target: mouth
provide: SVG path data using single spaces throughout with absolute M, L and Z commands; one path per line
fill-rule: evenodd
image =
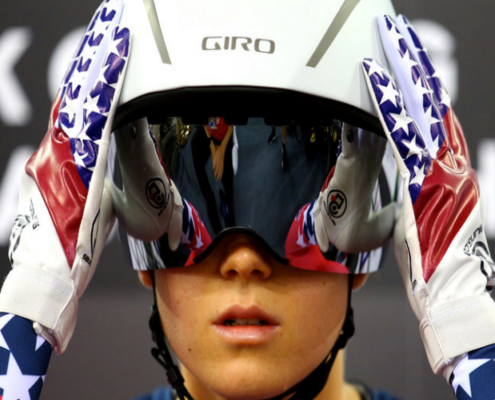
M 228 319 L 223 322 L 223 326 L 267 326 L 271 324 L 267 321 L 262 319 L 253 318 L 255 319 L 251 319 L 231 318 L 233 319 Z
M 255 305 L 246 308 L 239 305 L 235 305 L 228 308 L 220 315 L 215 319 L 213 324 L 221 338 L 231 345 L 240 346 L 249 346 L 258 345 L 266 343 L 274 338 L 280 328 L 278 320 L 259 307 Z
M 256 305 L 245 307 L 238 305 L 229 307 L 215 319 L 214 324 L 230 327 L 245 326 L 262 326 L 278 325 L 277 320 L 260 307 Z

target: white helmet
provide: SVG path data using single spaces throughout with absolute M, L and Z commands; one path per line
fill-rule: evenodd
M 146 115 L 150 123 L 162 123 L 164 115 L 180 115 L 188 122 L 199 122 L 208 117 L 222 115 L 228 123 L 245 122 L 248 117 L 266 117 L 267 124 L 282 123 L 297 116 L 301 119 L 310 119 L 314 123 L 316 116 L 338 119 L 374 132 L 382 132 L 368 93 L 360 65 L 363 58 L 372 58 L 387 66 L 387 61 L 381 45 L 375 18 L 380 14 L 396 15 L 390 0 L 349 0 L 341 1 L 315 0 L 309 4 L 304 1 L 265 1 L 233 2 L 224 0 L 198 1 L 182 1 L 126 0 L 121 23 L 130 28 L 132 44 L 126 76 L 114 125 L 118 126 Z

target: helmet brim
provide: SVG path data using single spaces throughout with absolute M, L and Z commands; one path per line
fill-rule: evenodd
M 150 124 L 163 124 L 167 122 L 167 118 L 180 116 L 185 124 L 205 125 L 209 117 L 221 115 L 229 125 L 246 125 L 249 118 L 264 118 L 266 125 L 277 126 L 283 126 L 295 121 L 301 124 L 322 125 L 331 125 L 333 120 L 339 120 L 379 135 L 384 137 L 384 132 L 378 118 L 357 107 L 334 100 L 291 90 L 283 89 L 241 86 L 211 86 L 207 87 L 189 87 L 146 94 L 120 106 L 117 110 L 114 121 L 114 130 L 146 116 Z

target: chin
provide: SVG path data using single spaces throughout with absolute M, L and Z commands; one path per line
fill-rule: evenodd
M 265 400 L 274 397 L 283 393 L 287 389 L 281 388 L 275 388 L 273 384 L 264 386 L 252 385 L 248 382 L 244 382 L 237 384 L 231 384 L 227 387 L 211 388 L 212 391 L 218 395 L 230 400 Z
M 264 368 L 259 366 L 248 368 L 239 368 L 239 366 L 231 366 L 227 371 L 204 378 L 203 382 L 208 386 L 209 390 L 222 397 L 231 400 L 263 400 L 271 398 L 281 394 L 304 378 L 304 374 L 298 376 L 281 374 L 281 368 Z

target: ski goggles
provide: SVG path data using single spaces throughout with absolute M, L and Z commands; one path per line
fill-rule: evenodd
M 185 125 L 180 118 L 169 118 L 166 123 L 150 127 L 162 159 L 182 198 L 183 205 L 182 238 L 179 246 L 174 252 L 168 245 L 167 234 L 152 242 L 141 241 L 120 230 L 121 242 L 135 270 L 148 270 L 170 268 L 193 265 L 206 257 L 224 236 L 235 233 L 241 233 L 256 237 L 277 261 L 303 269 L 342 273 L 368 273 L 379 269 L 384 249 L 379 248 L 367 253 L 351 254 L 339 251 L 330 245 L 331 250 L 323 254 L 316 242 L 313 211 L 319 193 L 336 163 L 340 150 L 342 123 L 335 120 L 327 124 L 314 126 L 295 122 L 281 126 L 266 125 L 263 119 L 250 118 L 245 125 L 229 125 L 220 117 L 210 118 L 205 125 Z M 378 210 L 392 201 L 393 184 L 383 169 L 376 183 L 370 212 Z M 346 206 L 344 198 L 336 198 L 333 205 L 337 211 Z

